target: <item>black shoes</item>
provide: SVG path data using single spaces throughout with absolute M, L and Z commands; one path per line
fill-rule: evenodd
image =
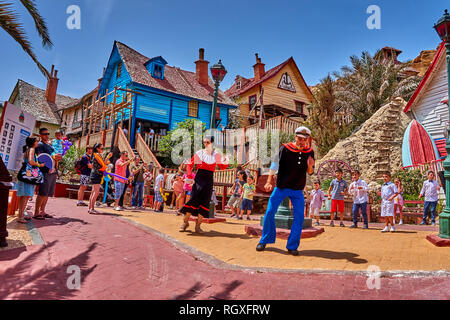
M 299 251 L 297 250 L 288 250 L 288 253 L 294 256 L 298 256 L 299 255 Z
M 257 251 L 264 251 L 264 250 L 266 246 L 267 245 L 259 243 L 256 248 Z
M 357 228 L 357 225 L 356 224 L 352 224 L 349 228 Z

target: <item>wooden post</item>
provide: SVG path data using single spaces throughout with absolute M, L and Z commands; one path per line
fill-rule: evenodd
M 227 186 L 224 186 L 223 188 L 222 203 L 222 213 L 226 212 L 225 211 L 226 200 L 227 194 Z

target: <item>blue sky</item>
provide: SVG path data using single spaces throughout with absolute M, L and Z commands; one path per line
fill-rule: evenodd
M 258 53 L 268 70 L 293 55 L 308 85 L 313 85 L 328 74 L 349 63 L 349 57 L 366 50 L 372 53 L 384 46 L 392 46 L 404 51 L 400 56 L 401 61 L 414 58 L 423 50 L 436 48 L 440 41 L 432 26 L 441 17 L 449 2 L 440 0 L 426 1 L 404 0 L 389 1 L 361 0 L 299 0 L 293 1 L 208 0 L 166 0 L 162 1 L 146 0 L 37 0 L 38 8 L 47 21 L 54 46 L 51 50 L 42 49 L 31 19 L 16 0 L 10 0 L 15 3 L 39 60 L 49 69 L 53 63 L 59 71 L 59 82 L 58 93 L 78 98 L 94 88 L 109 57 L 114 40 L 119 40 L 149 57 L 162 55 L 170 65 L 195 72 L 194 62 L 198 57 L 198 48 L 205 48 L 205 56 L 211 65 L 221 59 L 228 71 L 220 89 L 228 89 L 237 74 L 247 77 L 253 77 L 254 54 Z M 42 88 L 46 87 L 46 80 L 31 60 L 9 36 L 0 28 L 0 100 L 8 100 L 18 78 Z M 69 5 L 78 5 L 81 9 L 81 30 L 70 30 L 65 26 L 69 15 L 65 12 Z M 369 30 L 365 23 L 370 16 L 366 11 L 370 5 L 378 5 L 381 10 L 381 30 Z

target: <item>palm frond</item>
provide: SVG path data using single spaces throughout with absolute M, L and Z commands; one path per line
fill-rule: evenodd
M 40 70 L 46 77 L 48 80 L 50 77 L 50 75 L 46 68 L 42 66 L 36 57 L 33 51 L 31 43 L 29 42 L 21 24 L 18 20 L 18 18 L 16 14 L 11 8 L 12 5 L 10 3 L 0 2 L 0 27 L 6 31 L 22 48 L 32 59 L 36 64 Z
M 36 7 L 34 0 L 20 0 L 24 7 L 25 7 L 32 17 L 34 21 L 36 28 L 37 31 L 42 40 L 42 43 L 43 47 L 47 48 L 51 48 L 53 45 L 52 41 L 51 41 L 46 23 L 44 19 L 39 13 Z

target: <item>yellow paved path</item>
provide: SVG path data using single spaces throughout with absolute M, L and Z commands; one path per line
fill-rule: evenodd
M 200 235 L 193 233 L 195 222 L 191 222 L 187 232 L 183 233 L 178 231 L 182 221 L 182 217 L 167 213 L 158 213 L 148 210 L 139 212 L 135 211 L 127 211 L 117 212 L 110 209 L 100 208 L 101 211 L 116 214 L 154 229 L 227 263 L 247 267 L 258 267 L 284 269 L 366 270 L 371 265 L 376 265 L 383 271 L 413 270 L 418 271 L 445 270 L 450 271 L 450 247 L 437 248 L 425 239 L 430 231 L 401 231 L 394 233 L 383 233 L 375 229 L 366 230 L 324 226 L 325 232 L 314 238 L 302 239 L 300 247 L 300 255 L 296 257 L 286 254 L 286 240 L 277 240 L 276 244 L 267 246 L 266 251 L 262 252 L 256 252 L 255 248 L 260 238 L 250 236 L 245 233 L 245 222 L 229 218 L 226 223 L 206 224 L 201 225 L 206 234 Z M 253 225 L 257 221 L 248 221 Z

